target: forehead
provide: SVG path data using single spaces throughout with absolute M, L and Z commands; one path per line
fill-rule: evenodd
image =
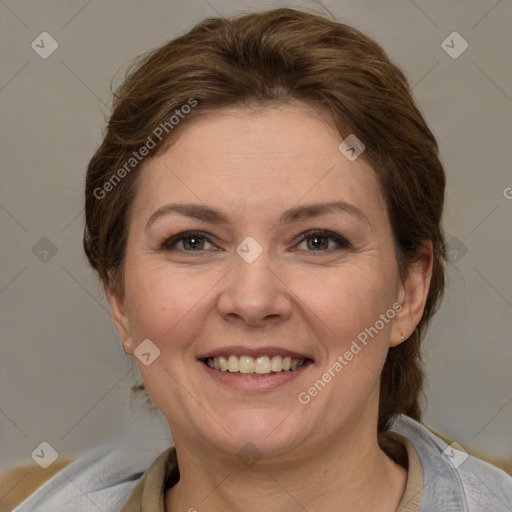
M 191 120 L 178 134 L 167 154 L 177 161 L 184 160 L 191 163 L 215 160 L 219 162 L 219 168 L 227 168 L 238 165 L 237 161 L 244 162 L 236 174 L 246 177 L 255 176 L 246 171 L 257 168 L 259 176 L 265 176 L 265 172 L 285 168 L 287 160 L 302 160 L 311 161 L 320 156 L 324 159 L 337 153 L 337 140 L 339 136 L 332 124 L 328 112 L 320 111 L 302 103 L 271 107 L 233 108 L 205 113 Z M 298 168 L 296 174 L 302 170 Z
M 360 158 L 350 162 L 338 149 L 341 137 L 333 125 L 327 113 L 301 104 L 281 106 L 277 108 L 229 109 L 207 113 L 186 123 L 167 149 L 145 163 L 140 178 L 134 207 L 145 216 L 151 215 L 150 210 L 176 200 L 208 204 L 222 209 L 227 206 L 239 212 L 246 211 L 262 214 L 281 211 L 296 203 L 342 200 L 364 204 L 367 210 L 372 208 L 382 214 L 383 202 L 374 171 Z

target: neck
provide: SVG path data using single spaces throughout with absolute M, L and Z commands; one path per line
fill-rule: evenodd
M 253 512 L 264 510 L 275 510 L 290 512 L 302 509 L 311 512 L 361 512 L 369 510 L 378 510 L 384 512 L 395 512 L 403 494 L 407 478 L 407 470 L 390 459 L 378 446 L 376 432 L 352 429 L 351 432 L 338 433 L 321 444 L 315 443 L 300 450 L 291 464 L 289 453 L 286 462 L 261 459 L 253 465 L 241 468 L 240 461 L 217 457 L 205 458 L 204 453 L 190 452 L 177 442 L 176 446 L 180 467 L 180 481 L 165 493 L 166 512 L 182 510 L 192 511 L 206 509 L 212 512 L 238 510 Z

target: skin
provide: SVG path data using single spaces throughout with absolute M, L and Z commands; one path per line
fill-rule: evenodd
M 351 163 L 338 149 L 341 139 L 326 115 L 297 102 L 277 108 L 231 109 L 207 114 L 184 125 L 168 149 L 145 163 L 130 217 L 123 292 L 115 293 L 104 283 L 116 326 L 131 355 L 141 341 L 149 338 L 161 352 L 149 367 L 137 362 L 149 394 L 169 423 L 179 459 L 180 481 L 165 493 L 166 510 L 251 511 L 395 511 L 403 495 L 408 471 L 391 460 L 377 445 L 377 418 L 380 375 L 388 349 L 409 336 L 422 317 L 431 276 L 432 252 L 428 242 L 418 254 L 418 261 L 404 282 L 400 282 L 389 220 L 374 172 L 360 157 Z M 197 359 L 200 354 L 229 345 L 276 346 L 308 354 L 315 362 L 289 383 L 274 390 L 256 393 L 232 389 L 211 377 Z M 366 327 L 372 326 L 397 301 L 403 309 L 305 406 L 296 397 L 316 382 Z M 291 207 L 341 199 L 361 209 L 369 223 L 341 210 L 288 224 L 279 224 L 280 214 Z M 158 218 L 146 229 L 147 220 L 164 204 L 179 203 L 205 204 L 225 213 L 229 223 L 213 224 L 172 213 Z M 160 243 L 173 234 L 189 230 L 203 231 L 209 239 L 179 241 L 173 251 L 160 249 Z M 250 265 L 237 254 L 236 247 L 250 235 L 264 250 Z M 346 237 L 352 246 L 344 249 L 331 238 L 322 238 L 314 244 L 315 235 L 303 240 L 301 235 L 318 228 Z M 259 459 L 249 467 L 237 454 L 249 442 L 256 447 Z

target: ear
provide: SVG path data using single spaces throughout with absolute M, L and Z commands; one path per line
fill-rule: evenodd
M 130 333 L 128 318 L 126 312 L 124 292 L 114 290 L 112 283 L 114 282 L 110 278 L 110 282 L 103 280 L 103 285 L 110 307 L 114 323 L 120 337 L 123 342 L 123 350 L 128 354 L 133 355 L 133 344 Z
M 411 335 L 420 321 L 424 310 L 430 285 L 432 275 L 433 257 L 433 246 L 431 240 L 426 240 L 419 248 L 417 254 L 417 260 L 410 269 L 404 281 L 399 284 L 398 297 L 401 308 L 395 316 L 391 334 L 390 346 L 394 347 L 408 339 Z M 403 334 L 404 339 L 400 338 Z

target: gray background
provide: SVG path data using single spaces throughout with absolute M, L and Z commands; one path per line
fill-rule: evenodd
M 287 5 L 321 13 L 324 5 L 339 20 L 355 26 L 381 43 L 411 81 L 416 99 L 440 144 L 447 177 L 447 196 L 444 225 L 455 265 L 448 266 L 445 302 L 433 323 L 424 347 L 428 376 L 426 422 L 469 447 L 477 447 L 495 455 L 512 454 L 511 318 L 512 314 L 511 244 L 512 175 L 510 171 L 512 103 L 511 62 L 512 5 L 510 1 L 381 1 L 270 2 L 214 0 L 166 1 L 52 1 L 4 0 L 0 2 L 2 71 L 0 82 L 2 133 L 2 181 L 0 203 L 1 249 L 0 301 L 2 328 L 0 363 L 0 469 L 17 462 L 30 463 L 32 450 L 46 440 L 63 456 L 87 449 L 112 436 L 146 413 L 141 402 L 129 411 L 129 389 L 137 376 L 134 362 L 122 352 L 101 288 L 82 254 L 82 194 L 86 164 L 101 140 L 105 117 L 109 111 L 111 78 L 115 87 L 128 60 L 185 32 L 204 17 Z M 44 60 L 30 45 L 45 30 L 58 42 L 58 49 Z M 440 45 L 455 30 L 470 44 L 467 50 L 454 59 Z

